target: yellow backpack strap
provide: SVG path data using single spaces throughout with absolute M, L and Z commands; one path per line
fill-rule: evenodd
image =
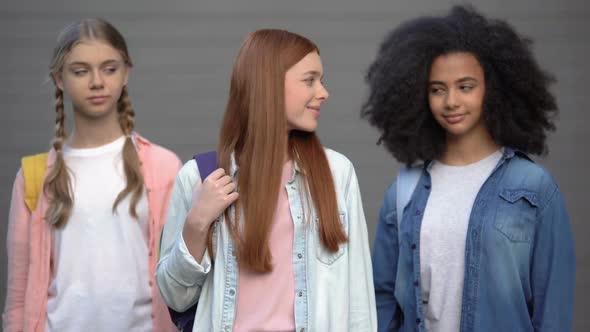
M 23 157 L 21 160 L 22 169 L 25 183 L 25 203 L 31 212 L 36 209 L 39 196 L 42 190 L 46 171 L 48 154 L 46 153 L 39 154 Z

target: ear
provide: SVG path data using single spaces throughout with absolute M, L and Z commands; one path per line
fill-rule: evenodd
M 64 91 L 64 85 L 63 80 L 61 76 L 61 74 L 52 74 L 51 76 L 54 83 L 63 93 Z
M 131 70 L 131 67 L 128 65 L 127 64 L 124 78 L 124 84 L 122 85 L 127 86 L 129 77 L 129 74 Z

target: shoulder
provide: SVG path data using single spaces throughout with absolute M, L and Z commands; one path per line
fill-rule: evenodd
M 148 140 L 141 136 L 137 135 L 136 138 L 136 144 L 140 161 L 145 164 L 146 167 L 151 168 L 157 168 L 157 170 L 160 175 L 165 174 L 175 176 L 182 164 L 180 160 L 176 154 L 170 150 Z
M 199 181 L 201 181 L 199 172 L 196 161 L 192 158 L 184 164 L 179 171 L 175 181 L 179 182 L 183 187 L 193 188 L 195 184 Z
M 507 162 L 507 168 L 502 180 L 502 188 L 511 191 L 517 190 L 529 192 L 535 194 L 538 200 L 538 204 L 542 206 L 550 199 L 554 192 L 558 190 L 558 185 L 551 173 L 547 169 L 533 161 L 524 155 L 517 154 Z
M 329 148 L 324 147 L 325 154 L 333 173 L 347 172 L 354 168 L 352 162 L 344 155 L 336 151 Z
M 328 148 L 324 148 L 325 153 L 330 167 L 336 189 L 338 191 L 345 193 L 347 193 L 349 187 L 352 182 L 357 183 L 356 173 L 353 165 L 351 161 L 344 155 L 338 152 Z

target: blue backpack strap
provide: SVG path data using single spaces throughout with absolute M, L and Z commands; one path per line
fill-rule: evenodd
M 198 302 L 183 312 L 178 312 L 169 307 L 169 311 L 171 319 L 176 326 L 181 331 L 192 331 L 193 329 L 194 321 L 198 304 Z M 202 181 L 218 168 L 216 151 L 211 151 L 198 154 L 193 157 L 197 164 L 200 175 Z
M 396 198 L 397 220 L 398 228 L 401 223 L 404 209 L 407 206 L 421 176 L 422 172 L 422 166 L 417 166 L 415 167 L 403 167 L 401 168 L 397 177 L 396 192 Z
M 211 151 L 203 153 L 197 154 L 193 158 L 196 162 L 198 167 L 201 179 L 203 181 L 215 170 L 218 168 L 217 161 L 217 156 L 216 151 Z

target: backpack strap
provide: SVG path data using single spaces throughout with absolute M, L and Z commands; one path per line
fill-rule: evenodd
M 38 199 L 42 190 L 47 166 L 48 153 L 42 153 L 40 154 L 32 155 L 21 158 L 21 165 L 25 183 L 25 201 L 26 205 L 31 212 L 35 210 L 37 206 Z
M 208 151 L 210 152 L 201 153 L 194 156 L 193 158 L 196 162 L 198 167 L 201 179 L 203 181 L 215 170 L 218 168 L 217 161 L 217 156 L 216 151 Z
M 404 209 L 407 206 L 421 176 L 422 172 L 422 167 L 418 166 L 413 167 L 405 167 L 401 168 L 399 172 L 397 177 L 396 194 L 396 204 L 397 220 L 398 228 L 401 224 Z
M 197 164 L 202 181 L 211 173 L 217 168 L 217 164 L 216 153 L 215 151 L 211 151 L 207 152 L 198 154 L 193 157 Z M 163 234 L 163 228 L 160 235 L 160 239 L 158 249 L 159 255 L 161 250 L 161 245 Z

